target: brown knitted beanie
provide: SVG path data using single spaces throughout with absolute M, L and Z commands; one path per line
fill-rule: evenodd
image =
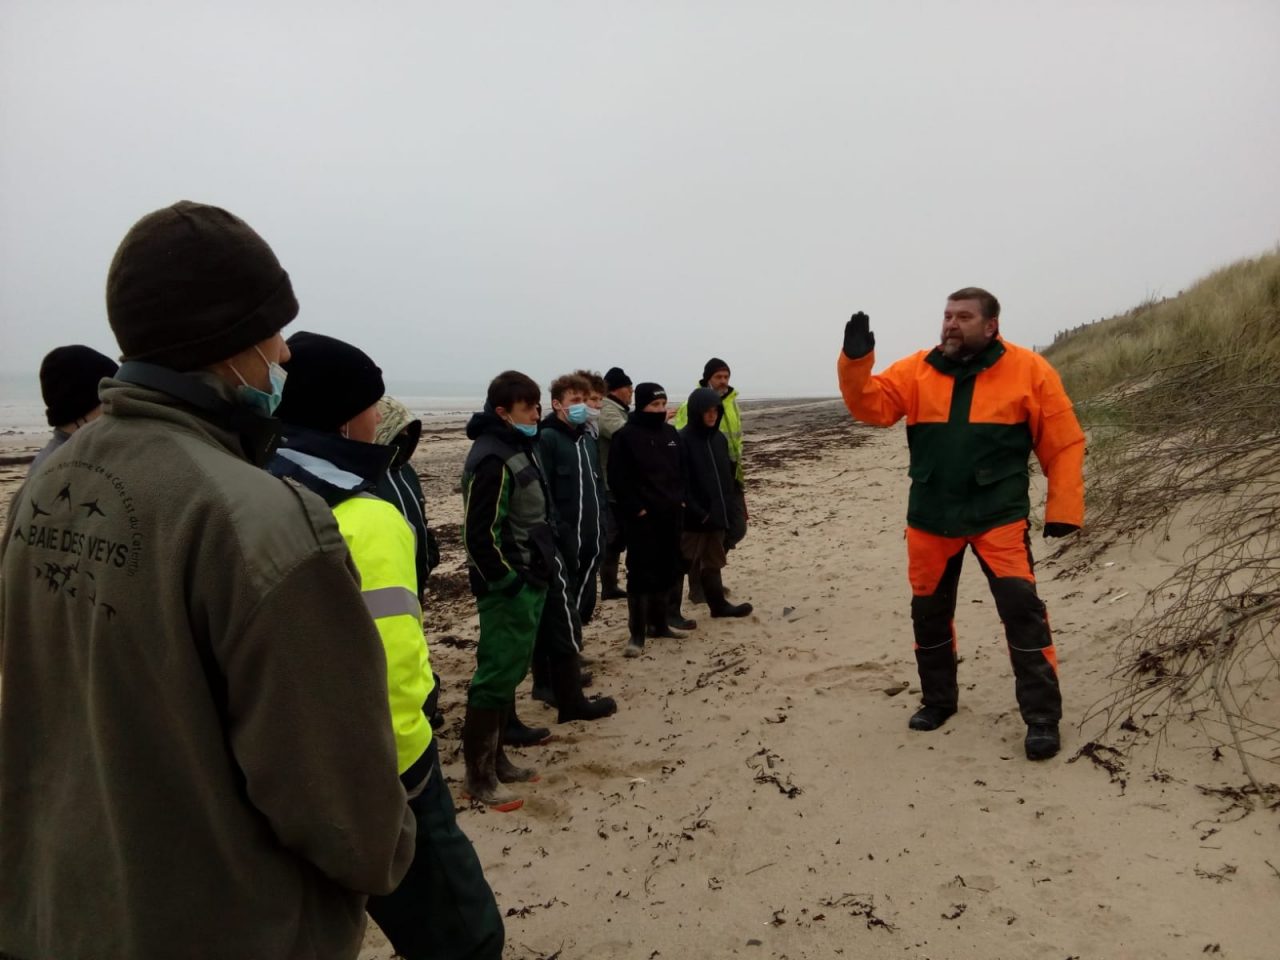
M 125 360 L 145 361 L 181 371 L 197 369 L 224 360 L 272 336 L 295 317 L 299 309 L 288 277 L 268 244 L 243 221 L 221 208 L 187 201 L 182 201 L 141 218 L 128 232 L 116 252 L 108 273 L 106 295 L 108 318 Z

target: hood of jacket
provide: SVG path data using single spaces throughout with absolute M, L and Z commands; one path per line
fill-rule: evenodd
M 351 440 L 336 434 L 287 424 L 280 446 L 266 468 L 275 476 L 292 478 L 321 497 L 332 507 L 359 493 L 373 490 L 398 454 L 394 447 Z
M 518 449 L 523 443 L 527 445 L 528 439 L 495 413 L 490 410 L 487 409 L 474 413 L 467 423 L 466 431 L 467 438 L 473 441 L 485 435 L 493 435 L 499 437 Z
M 377 444 L 395 447 L 398 451 L 393 466 L 398 467 L 409 461 L 419 444 L 422 431 L 422 422 L 402 403 L 389 395 L 385 395 L 376 403 L 381 418 L 376 431 L 375 440 Z
M 687 426 L 692 431 L 699 434 L 715 431 L 719 429 L 719 425 L 724 413 L 721 396 L 713 388 L 701 387 L 693 391 L 687 400 L 688 414 Z M 716 424 L 708 428 L 703 421 L 703 416 L 709 410 L 717 410 Z

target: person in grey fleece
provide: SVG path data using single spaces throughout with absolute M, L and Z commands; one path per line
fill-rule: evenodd
M 221 209 L 185 201 L 145 216 L 125 236 L 107 274 L 107 313 L 125 363 L 102 387 L 103 417 L 52 455 L 21 489 L 0 546 L 0 957 L 113 960 L 285 958 L 292 960 L 353 960 L 362 948 L 366 896 L 395 890 L 413 855 L 415 827 L 397 772 L 384 651 L 333 515 L 322 499 L 261 469 L 277 435 L 270 415 L 280 396 L 288 350 L 279 331 L 299 310 L 289 279 L 270 248 L 246 223 Z

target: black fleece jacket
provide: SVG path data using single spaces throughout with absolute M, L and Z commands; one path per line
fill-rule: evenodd
M 635 519 L 643 511 L 666 514 L 681 511 L 684 498 L 683 456 L 677 431 L 665 422 L 665 415 L 634 411 L 629 415 L 627 423 L 612 439 L 608 469 L 610 490 L 617 501 L 623 519 Z

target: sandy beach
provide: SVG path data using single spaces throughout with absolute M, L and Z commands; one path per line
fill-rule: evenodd
M 463 827 L 475 844 L 506 919 L 510 958 L 905 958 L 909 960 L 1275 957 L 1280 936 L 1280 836 L 1274 811 L 1251 812 L 1213 789 L 1244 782 L 1238 765 L 1190 727 L 1158 744 L 1134 732 L 1128 757 L 1085 746 L 1099 738 L 1100 720 L 1080 721 L 1111 689 L 1116 647 L 1150 591 L 1175 566 L 1181 547 L 1177 529 L 1106 549 L 1034 541 L 1040 587 L 1055 628 L 1066 708 L 1063 752 L 1044 764 L 1026 762 L 1002 632 L 986 584 L 971 556 L 965 567 L 957 619 L 961 656 L 961 710 L 940 732 L 910 733 L 905 721 L 917 702 L 903 533 L 907 487 L 905 433 L 856 426 L 837 400 L 753 404 L 746 411 L 749 534 L 724 574 L 734 599 L 752 601 L 756 612 L 744 621 L 710 620 L 705 607 L 685 606 L 699 624 L 686 641 L 651 640 L 642 659 L 624 660 L 625 602 L 607 602 L 585 633 L 597 690 L 619 698 L 618 715 L 600 722 L 555 725 L 553 712 L 520 693 L 521 717 L 554 727 L 552 742 L 519 753 L 543 774 L 516 813 L 495 814 L 461 800 L 459 734 L 477 627 L 459 536 L 457 477 L 468 445 L 460 424 L 428 425 L 417 457 L 444 560 L 434 576 L 426 626 L 447 720 L 438 740 Z M 0 466 L 0 511 L 26 467 Z M 362 959 L 389 958 L 392 951 L 371 924 Z

